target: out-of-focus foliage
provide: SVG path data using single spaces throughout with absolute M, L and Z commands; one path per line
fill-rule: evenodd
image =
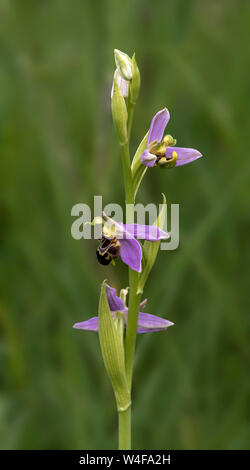
M 161 191 L 166 194 L 168 203 L 180 203 L 180 245 L 177 251 L 160 253 L 145 292 L 149 299 L 147 311 L 164 316 L 176 324 L 168 332 L 139 336 L 135 371 L 133 428 L 135 448 L 248 448 L 250 440 L 249 398 L 250 380 L 249 317 L 250 249 L 249 183 L 250 173 L 249 137 L 250 116 L 249 71 L 250 4 L 248 0 L 157 0 L 98 1 L 88 0 L 1 1 L 0 6 L 0 289 L 0 448 L 64 448 L 100 449 L 116 447 L 116 411 L 111 388 L 103 367 L 97 335 L 72 329 L 72 324 L 96 313 L 101 282 L 105 277 L 116 288 L 127 286 L 127 269 L 121 262 L 118 269 L 98 265 L 95 255 L 96 241 L 74 241 L 70 234 L 72 205 L 78 202 L 93 204 L 93 195 L 103 194 L 103 204 L 123 201 L 121 163 L 117 138 L 112 125 L 110 106 L 110 90 L 114 68 L 113 49 L 117 48 L 131 55 L 135 51 L 142 78 L 142 88 L 135 114 L 132 144 L 134 150 L 143 137 L 155 112 L 167 105 L 172 116 L 167 131 L 178 139 L 178 145 L 198 148 L 206 157 L 188 166 L 166 171 L 148 170 L 137 201 L 161 203 Z

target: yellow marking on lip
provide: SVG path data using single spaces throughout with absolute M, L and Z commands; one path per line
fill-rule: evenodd
M 157 163 L 160 165 L 164 165 L 166 162 L 166 157 L 163 157 L 159 159 Z

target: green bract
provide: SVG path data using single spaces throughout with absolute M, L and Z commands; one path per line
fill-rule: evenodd
M 99 339 L 104 362 L 107 373 L 111 381 L 116 400 L 118 411 L 125 411 L 131 404 L 130 392 L 127 383 L 125 369 L 124 349 L 123 342 L 123 319 L 119 315 L 114 319 L 111 314 L 107 299 L 106 290 L 106 281 L 103 281 L 101 288 L 101 293 L 99 303 L 98 315 L 99 327 Z
M 134 105 L 136 102 L 139 94 L 140 86 L 140 73 L 136 62 L 135 55 L 135 53 L 132 58 L 132 79 L 130 83 L 130 100 Z
M 144 263 L 143 270 L 140 276 L 138 286 L 137 293 L 143 293 L 143 290 L 151 270 L 155 262 L 158 252 L 160 244 L 160 241 L 155 242 L 145 241 L 143 247 L 143 255 Z M 163 193 L 163 201 L 161 209 L 157 219 L 153 224 L 161 229 L 163 229 L 165 221 L 167 208 L 166 203 L 166 198 Z
M 134 156 L 131 166 L 133 184 L 134 192 L 134 197 L 135 197 L 139 188 L 141 182 L 147 170 L 147 167 L 143 166 L 141 163 L 141 156 L 143 152 L 146 149 L 147 145 L 148 132 L 144 137 L 139 146 Z

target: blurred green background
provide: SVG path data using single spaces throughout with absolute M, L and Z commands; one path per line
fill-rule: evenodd
M 249 0 L 185 0 L 69 1 L 1 0 L 0 5 L 0 193 L 1 249 L 0 280 L 0 449 L 96 449 L 117 448 L 117 422 L 112 390 L 104 372 L 97 334 L 72 330 L 72 324 L 96 314 L 100 284 L 105 277 L 118 288 L 127 286 L 127 268 L 120 262 L 116 268 L 98 266 L 95 255 L 96 241 L 76 241 L 71 238 L 71 207 L 80 201 L 92 205 L 94 195 L 103 195 L 103 203 L 123 203 L 122 173 L 119 149 L 110 114 L 110 90 L 114 68 L 113 49 L 117 48 L 131 54 L 135 51 L 142 76 L 141 95 L 136 109 L 132 140 L 134 150 L 144 135 L 155 112 L 167 105 L 172 116 L 167 131 L 178 138 L 178 145 L 198 148 L 206 157 L 197 162 L 174 170 L 148 172 L 136 199 L 142 203 L 161 202 L 161 191 L 166 194 L 168 203 L 180 203 L 180 246 L 176 252 L 161 252 L 145 292 L 148 302 L 147 311 L 164 316 L 177 324 L 165 333 L 143 335 L 138 338 L 133 399 L 134 448 L 141 449 L 220 449 L 249 448 L 250 434 L 249 263 L 250 199 L 249 192 L 250 162 L 249 147 L 250 106 L 249 83 L 250 57 L 249 53 L 250 5 Z

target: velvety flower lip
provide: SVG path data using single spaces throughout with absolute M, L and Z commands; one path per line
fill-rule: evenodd
M 137 333 L 143 333 L 156 332 L 164 330 L 173 325 L 174 323 L 160 317 L 151 314 L 139 312 L 138 325 Z M 116 289 L 106 285 L 107 298 L 112 316 L 113 314 L 114 316 L 116 311 L 120 312 L 124 314 L 125 327 L 127 322 L 128 310 L 125 306 L 122 300 L 116 294 Z M 83 322 L 75 323 L 72 328 L 91 331 L 98 332 L 98 316 L 95 316 Z M 146 303 L 146 298 L 139 306 L 143 309 Z
M 173 144 L 177 143 L 172 137 L 170 142 L 167 135 L 163 138 L 165 128 L 170 118 L 169 111 L 165 108 L 158 112 L 152 119 L 149 130 L 147 144 L 147 149 L 145 149 L 141 156 L 141 162 L 143 165 L 148 167 L 161 166 L 166 167 L 181 166 L 192 162 L 203 156 L 197 149 L 177 147 Z
M 170 235 L 157 227 L 152 225 L 132 224 L 123 224 L 115 221 L 103 213 L 104 224 L 103 233 L 107 238 L 114 238 L 118 240 L 120 244 L 120 256 L 123 262 L 129 266 L 134 270 L 141 273 L 142 250 L 141 246 L 137 239 L 147 240 L 154 242 L 163 239 L 168 239 Z

